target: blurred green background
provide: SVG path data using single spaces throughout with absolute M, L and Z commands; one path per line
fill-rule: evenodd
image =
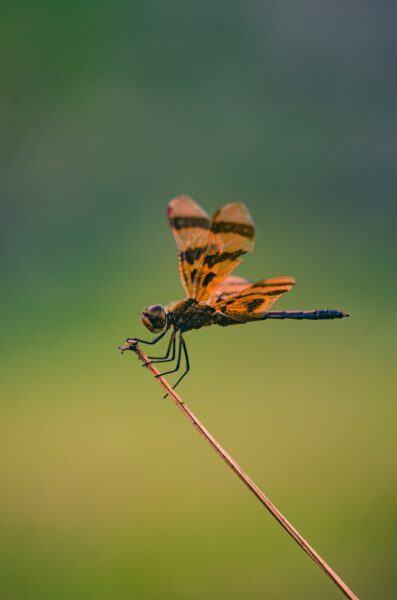
M 193 370 L 181 389 L 184 399 L 269 496 L 361 598 L 391 598 L 396 586 L 392 553 L 396 535 L 393 516 L 396 493 L 393 459 L 394 419 L 396 291 L 392 257 L 395 243 L 396 73 L 396 4 L 389 2 L 246 1 L 158 2 L 2 2 L 0 10 L 0 124 L 2 235 L 2 395 L 0 479 L 0 597 L 4 600 L 334 598 L 340 593 L 268 515 L 190 426 L 131 354 L 120 357 L 115 348 L 125 337 L 143 334 L 138 315 L 143 305 L 181 298 L 174 245 L 164 215 L 169 198 L 184 191 L 199 200 L 209 212 L 230 201 L 246 201 L 257 223 L 257 248 L 239 270 L 249 278 L 294 274 L 298 284 L 277 308 L 337 308 L 351 312 L 352 319 L 332 322 L 268 322 L 227 329 L 209 329 L 188 335 Z

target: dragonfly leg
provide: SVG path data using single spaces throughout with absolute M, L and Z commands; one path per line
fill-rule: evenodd
M 178 371 L 180 367 L 182 354 L 183 345 L 184 341 L 182 337 L 182 334 L 180 332 L 178 348 L 178 353 L 177 362 L 175 368 L 171 370 L 161 373 L 160 373 L 154 377 L 157 377 L 170 374 Z
M 171 334 L 170 338 L 166 353 L 164 356 L 160 357 L 149 356 L 150 361 L 141 366 L 149 364 L 153 364 L 161 362 L 170 362 L 175 359 L 176 345 L 176 334 L 175 329 Z
M 185 364 L 185 371 L 173 386 L 174 390 L 177 386 L 187 374 L 188 373 L 190 369 L 190 365 L 188 353 L 186 344 L 183 338 L 182 339 L 182 347 L 184 354 L 186 363 Z M 163 397 L 165 398 L 169 395 L 167 394 Z
M 167 326 L 160 335 L 153 339 L 154 340 L 149 341 L 138 338 L 128 338 L 126 339 L 126 343 L 120 346 L 119 345 L 119 350 L 122 352 L 133 349 L 136 344 L 139 343 L 150 345 L 154 345 L 155 344 L 163 338 L 166 334 L 170 327 L 170 323 Z

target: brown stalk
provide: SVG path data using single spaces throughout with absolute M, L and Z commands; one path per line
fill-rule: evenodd
M 195 415 L 172 388 L 166 379 L 160 375 L 158 370 L 149 360 L 145 353 L 144 354 L 137 344 L 132 344 L 119 349 L 124 350 L 129 349 L 134 351 L 140 360 L 147 364 L 147 367 L 167 392 L 178 407 L 194 426 L 200 434 L 212 447 L 226 464 L 232 469 L 245 485 L 256 497 L 278 522 L 284 529 L 309 556 L 328 576 L 346 597 L 352 600 L 358 600 L 358 598 L 346 584 L 327 563 L 310 545 L 285 517 L 281 513 L 238 464 L 223 448 L 209 432 Z

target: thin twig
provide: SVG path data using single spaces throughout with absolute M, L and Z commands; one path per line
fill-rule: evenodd
M 140 360 L 147 364 L 147 367 L 167 392 L 178 407 L 191 422 L 201 435 L 213 448 L 222 459 L 236 474 L 246 486 L 258 499 L 285 530 L 310 557 L 330 578 L 346 597 L 352 600 L 358 600 L 358 598 L 327 563 L 310 545 L 272 503 L 268 498 L 208 431 L 200 421 L 172 388 L 166 379 L 162 376 L 154 365 L 150 363 L 149 359 L 136 344 L 131 344 L 128 349 L 134 350 Z M 125 346 L 120 349 L 127 349 Z

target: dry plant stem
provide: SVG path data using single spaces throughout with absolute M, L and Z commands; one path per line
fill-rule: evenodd
M 198 431 L 207 441 L 224 461 L 237 475 L 246 486 L 257 498 L 278 522 L 298 544 L 312 559 L 330 578 L 346 597 L 353 600 L 358 600 L 358 598 L 335 572 L 326 562 L 310 545 L 281 513 L 236 462 L 222 447 L 212 435 L 207 430 L 204 426 L 173 389 L 165 378 L 159 375 L 159 372 L 155 366 L 151 364 L 147 356 L 141 350 L 137 344 L 129 348 L 135 351 L 140 360 L 147 364 L 147 367 L 157 379 L 178 407 L 192 423 Z

